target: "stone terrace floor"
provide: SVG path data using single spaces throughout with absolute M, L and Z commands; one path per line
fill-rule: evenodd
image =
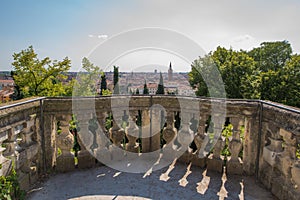
M 187 199 L 206 199 L 210 200 L 219 199 L 226 199 L 233 200 L 237 199 L 244 200 L 268 200 L 277 199 L 271 193 L 262 187 L 260 183 L 257 183 L 254 177 L 245 177 L 234 175 L 227 175 L 205 170 L 198 167 L 174 162 L 170 166 L 159 170 L 143 174 L 126 173 L 117 171 L 108 167 L 104 166 L 86 170 L 79 170 L 67 173 L 54 175 L 31 191 L 27 198 L 31 200 L 59 200 L 68 199 L 75 200 L 98 199 L 119 199 Z

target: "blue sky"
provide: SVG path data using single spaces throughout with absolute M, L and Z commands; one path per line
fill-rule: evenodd
M 145 27 L 156 27 L 165 28 L 179 32 L 190 38 L 197 43 L 207 52 L 213 50 L 219 45 L 236 49 L 250 49 L 257 46 L 263 41 L 288 40 L 292 45 L 294 52 L 300 52 L 300 30 L 298 20 L 300 16 L 300 8 L 299 1 L 293 0 L 285 0 L 263 1 L 255 0 L 251 1 L 239 0 L 213 0 L 209 1 L 195 0 L 180 1 L 168 0 L 125 0 L 21 0 L 0 0 L 0 70 L 11 70 L 12 54 L 33 45 L 40 58 L 48 56 L 52 59 L 60 60 L 67 56 L 72 60 L 72 70 L 77 71 L 80 67 L 82 58 L 87 55 L 98 45 L 108 40 L 112 36 L 128 30 Z M 182 71 L 190 70 L 189 64 L 171 55 L 149 52 L 142 52 L 130 54 L 125 58 L 117 59 L 114 64 L 120 65 L 124 71 L 132 71 L 133 66 L 145 64 L 164 64 L 168 65 L 169 61 L 173 61 L 175 70 Z M 108 66 L 99 66 L 103 68 Z M 119 48 L 115 46 L 111 48 Z

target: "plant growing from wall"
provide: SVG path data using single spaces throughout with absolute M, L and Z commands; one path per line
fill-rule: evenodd
M 296 158 L 299 159 L 300 159 L 300 144 L 297 144 L 296 154 Z
M 25 191 L 21 190 L 18 180 L 18 177 L 16 172 L 13 167 L 10 175 L 6 176 L 0 176 L 0 199 L 15 200 L 21 200 L 25 199 L 25 195 L 26 195 Z

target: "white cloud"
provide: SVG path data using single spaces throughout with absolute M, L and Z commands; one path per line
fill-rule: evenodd
M 107 39 L 109 37 L 106 35 L 98 35 L 97 37 L 100 39 Z

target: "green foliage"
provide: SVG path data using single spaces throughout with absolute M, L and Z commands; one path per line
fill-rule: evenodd
M 77 131 L 79 130 L 78 123 L 78 121 L 75 115 L 72 115 L 72 118 L 70 122 L 69 123 L 69 127 L 70 131 L 74 137 L 74 141 L 72 150 L 74 151 L 75 155 L 76 158 L 78 154 L 79 153 L 77 152 L 81 150 L 81 148 L 78 141 L 78 135 Z
M 102 90 L 102 96 L 109 96 L 113 93 L 108 89 L 104 90 Z
M 228 156 L 231 156 L 231 154 L 229 150 L 229 138 L 232 137 L 232 130 L 233 126 L 231 124 L 227 124 L 229 125 L 225 126 L 222 132 L 222 135 L 225 139 L 225 145 L 221 153 L 222 157 L 223 155 L 225 159 L 226 160 Z
M 97 95 L 97 86 L 98 80 L 100 80 L 102 74 L 102 70 L 97 66 L 96 66 L 92 63 L 86 58 L 83 58 L 82 63 L 82 67 L 85 71 L 86 72 L 81 72 L 77 74 L 77 81 L 75 84 L 73 94 L 75 96 L 93 96 Z
M 156 93 L 157 94 L 164 94 L 164 87 L 162 74 L 160 71 L 160 78 L 158 86 Z
M 118 94 L 120 93 L 119 88 L 119 82 L 118 84 L 119 78 L 119 67 L 114 66 L 113 75 L 114 90 L 113 94 L 114 92 L 114 94 Z
M 296 154 L 296 158 L 299 159 L 300 159 L 300 144 L 297 144 Z
M 66 72 L 70 69 L 70 65 L 71 61 L 67 57 L 62 61 L 52 61 L 47 57 L 41 60 L 39 59 L 32 46 L 27 49 L 23 50 L 19 53 L 15 53 L 13 56 L 14 61 L 12 64 L 14 68 L 13 76 L 15 83 L 17 86 L 16 88 L 15 99 L 32 96 L 62 96 L 67 95 L 65 88 L 64 90 L 66 77 L 64 74 Z
M 255 48 L 248 52 L 242 50 L 238 51 L 229 50 L 219 47 L 213 52 L 203 57 L 199 58 L 192 63 L 192 69 L 189 73 L 189 81 L 191 86 L 197 89 L 196 94 L 198 96 L 207 96 L 216 97 L 217 95 L 209 94 L 215 92 L 214 84 L 210 82 L 210 79 L 208 75 L 214 66 L 218 69 L 222 77 L 224 84 L 227 98 L 236 98 L 257 99 L 268 100 L 293 106 L 300 107 L 300 56 L 296 54 L 293 56 L 291 46 L 287 41 L 278 41 L 276 42 L 263 42 L 260 47 Z M 207 88 L 208 82 L 209 82 L 210 89 Z
M 110 113 L 106 119 L 105 126 L 106 130 L 109 130 L 112 126 L 113 121 L 113 117 L 111 113 Z
M 20 200 L 25 199 L 25 195 L 26 195 L 25 191 L 21 190 L 20 185 L 19 187 L 18 177 L 15 170 L 13 169 L 12 168 L 11 174 L 5 177 L 6 176 L 0 176 L 0 191 L 1 191 L 0 195 L 0 199 L 15 200 Z
M 100 91 L 100 95 L 103 95 L 103 92 L 105 92 L 107 97 L 107 93 L 106 92 L 107 92 L 107 88 L 106 75 L 103 73 L 101 77 Z
M 143 94 L 149 94 L 149 89 L 147 88 L 147 84 L 145 80 L 143 91 Z

